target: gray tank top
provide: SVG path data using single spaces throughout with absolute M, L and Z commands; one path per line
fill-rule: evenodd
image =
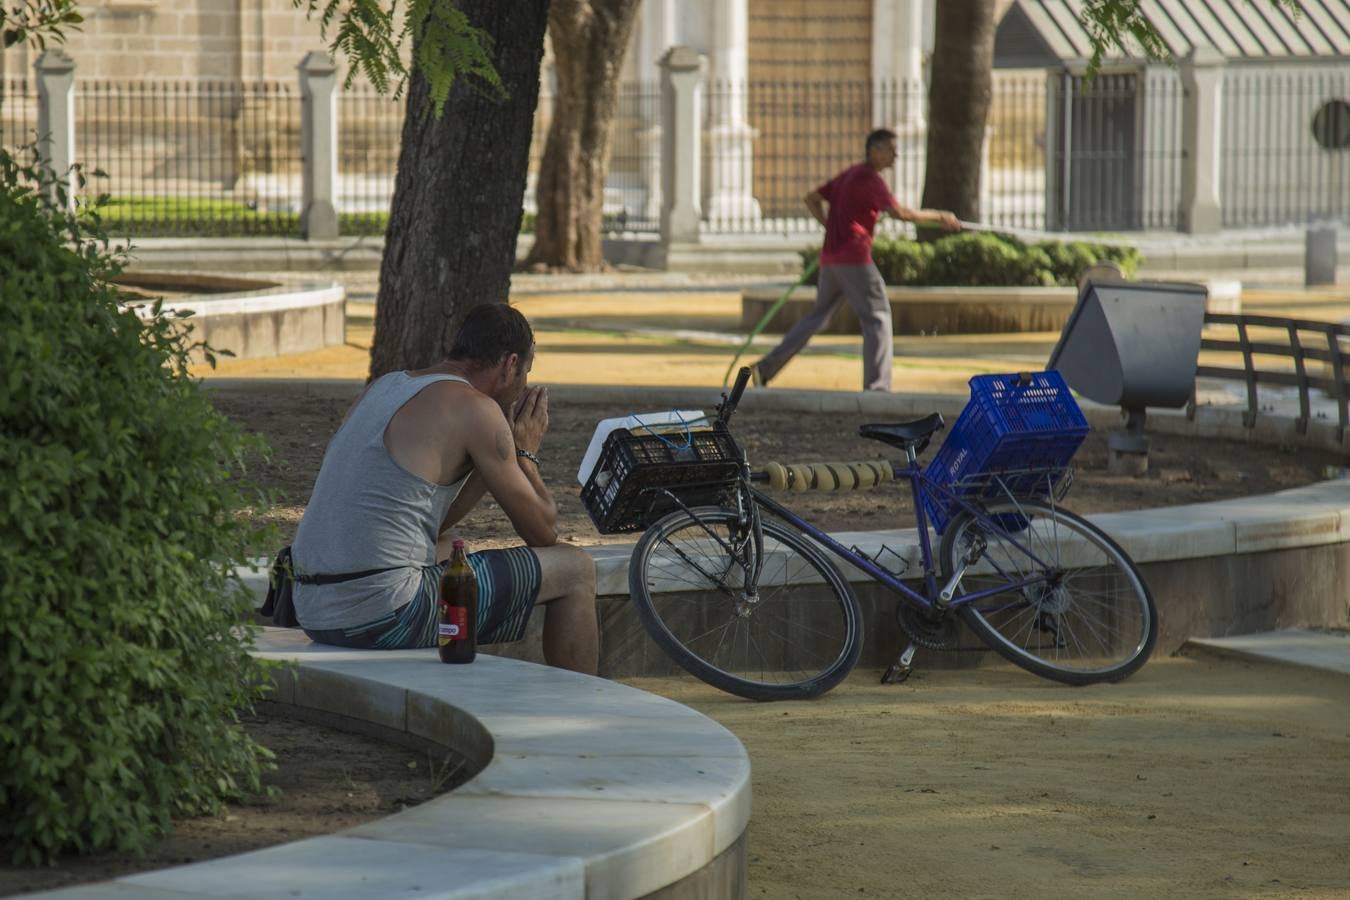
M 436 545 L 441 522 L 469 476 L 449 485 L 440 485 L 408 472 L 389 455 L 384 443 L 385 430 L 395 413 L 422 390 L 436 381 L 468 381 L 453 375 L 410 376 L 407 372 L 393 372 L 376 379 L 328 445 L 313 491 L 292 545 L 293 566 L 303 574 L 332 575 L 376 569 L 389 570 L 350 581 L 321 585 L 295 584 L 294 597 L 297 618 L 305 628 L 324 630 L 370 624 L 413 600 L 421 579 L 421 570 L 436 563 Z

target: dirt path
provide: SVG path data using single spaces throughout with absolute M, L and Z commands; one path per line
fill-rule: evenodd
M 727 726 L 742 740 L 751 756 L 753 804 L 749 848 L 750 896 L 787 900 L 835 900 L 842 897 L 1264 897 L 1345 898 L 1350 884 L 1350 806 L 1350 679 L 1298 669 L 1201 657 L 1157 659 L 1123 684 L 1076 689 L 1060 686 L 1004 666 L 958 671 L 919 671 L 904 685 L 884 687 L 863 671 L 816 702 L 754 705 L 685 679 L 630 679 L 629 683 L 687 704 Z M 234 806 L 223 818 L 187 820 L 144 860 L 88 859 L 40 870 L 0 869 L 0 895 L 61 886 L 234 853 L 348 827 L 430 797 L 434 780 L 424 755 L 300 723 L 278 720 L 249 726 L 280 755 L 282 769 L 268 780 L 287 789 L 282 801 Z
M 881 686 L 873 673 L 860 673 L 820 700 L 796 704 L 753 704 L 696 683 L 637 679 L 629 682 L 693 706 L 730 728 L 752 756 L 753 806 L 749 840 L 751 896 L 788 900 L 886 897 L 1042 898 L 1047 897 L 1265 897 L 1344 898 L 1350 895 L 1350 805 L 1350 678 L 1296 669 L 1201 658 L 1156 659 L 1124 684 L 1071 689 L 1004 667 L 964 671 L 919 671 L 902 686 Z
M 1301 450 L 1297 454 L 1273 448 L 1160 435 L 1152 437 L 1150 476 L 1140 479 L 1107 474 L 1105 434 L 1093 432 L 1077 456 L 1075 481 L 1065 504 L 1076 512 L 1093 513 L 1198 502 L 1271 492 L 1321 479 L 1329 467 L 1338 472 L 1345 459 L 1329 452 Z M 248 431 L 263 435 L 275 453 L 253 469 L 263 486 L 275 492 L 278 504 L 271 517 L 281 525 L 284 540 L 289 540 L 311 492 L 327 442 L 345 414 L 349 400 L 306 398 L 302 390 L 212 389 L 216 407 Z M 768 411 L 742 414 L 734 423 L 737 438 L 754 463 L 848 461 L 898 455 L 884 445 L 857 437 L 857 426 L 870 419 L 858 415 L 833 418 L 827 427 L 804 427 L 800 413 Z M 543 473 L 559 504 L 563 539 L 582 544 L 631 539 L 628 535 L 602 536 L 595 530 L 580 500 L 575 473 L 598 420 L 634 411 L 609 405 L 553 403 L 550 428 L 542 449 Z M 790 494 L 785 503 L 823 528 L 857 530 L 913 527 L 908 489 L 892 483 L 870 492 Z M 508 521 L 489 498 L 462 523 L 460 532 L 478 549 L 517 543 Z

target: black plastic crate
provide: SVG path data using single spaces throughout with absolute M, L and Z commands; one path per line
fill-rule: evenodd
M 599 458 L 581 491 L 581 499 L 597 529 L 605 534 L 641 531 L 665 514 L 679 508 L 668 491 L 688 507 L 721 503 L 739 475 L 741 454 L 729 432 L 719 429 L 665 435 L 634 434 L 627 429 L 617 429 L 606 438 Z

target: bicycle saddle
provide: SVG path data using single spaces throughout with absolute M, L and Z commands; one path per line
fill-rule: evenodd
M 922 452 L 928 444 L 933 434 L 945 428 L 945 421 L 939 413 L 933 413 L 923 418 L 911 421 L 891 424 L 864 424 L 859 427 L 859 436 L 875 439 L 902 449 L 913 447 L 916 453 Z

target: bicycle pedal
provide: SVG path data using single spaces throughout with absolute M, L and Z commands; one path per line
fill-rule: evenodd
M 897 663 L 893 663 L 883 674 L 881 680 L 881 684 L 896 684 L 901 683 L 908 679 L 912 671 L 912 666 L 903 666 Z

